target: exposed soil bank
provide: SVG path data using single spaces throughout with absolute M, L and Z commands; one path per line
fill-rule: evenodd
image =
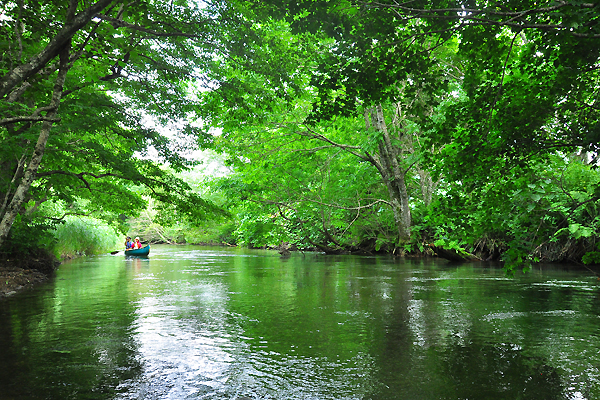
M 25 256 L 8 256 L 4 254 L 0 256 L 0 298 L 10 296 L 41 283 L 46 282 L 53 274 L 60 263 L 53 255 L 42 252 Z

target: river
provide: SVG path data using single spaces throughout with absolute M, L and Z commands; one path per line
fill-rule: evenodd
M 283 258 L 276 252 L 233 248 L 154 245 L 149 258 L 127 258 L 122 254 L 80 258 L 61 265 L 54 279 L 43 286 L 0 301 L 0 399 L 271 399 L 275 400 L 318 399 L 403 399 L 600 399 L 600 281 L 592 272 L 547 265 L 507 278 L 501 268 L 486 264 L 450 264 L 442 260 L 393 258 L 385 256 L 329 256 L 307 253 Z

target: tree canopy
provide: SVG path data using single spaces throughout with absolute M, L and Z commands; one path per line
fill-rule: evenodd
M 41 204 L 49 200 L 62 202 L 69 213 L 96 214 L 114 220 L 119 214 L 134 215 L 144 206 L 143 194 L 177 206 L 181 217 L 200 218 L 217 208 L 190 192 L 187 185 L 159 166 L 166 162 L 174 172 L 188 167 L 194 163 L 181 155 L 208 136 L 191 125 L 187 117 L 195 103 L 186 89 L 190 81 L 198 78 L 218 43 L 220 19 L 227 18 L 217 4 L 211 5 L 185 1 L 142 1 L 126 3 L 108 0 L 92 2 L 24 1 L 2 3 L 0 77 L 0 163 L 0 246 L 7 237 L 14 222 L 24 219 L 32 221 Z M 154 120 L 159 127 L 151 128 L 148 120 Z M 155 157 L 145 157 L 151 149 Z
M 69 212 L 97 212 L 109 219 L 143 207 L 143 195 L 155 197 L 174 218 L 198 219 L 217 208 L 168 171 L 178 172 L 193 164 L 180 155 L 187 146 L 212 146 L 226 156 L 234 174 L 217 181 L 234 216 L 240 241 L 256 247 L 286 241 L 331 252 L 353 250 L 428 253 L 435 243 L 517 263 L 527 260 L 593 260 L 597 255 L 600 189 L 597 169 L 599 136 L 599 5 L 576 1 L 509 1 L 504 3 L 448 1 L 398 3 L 345 0 L 220 2 L 146 1 L 127 3 L 105 0 L 90 4 L 24 1 L 3 4 L 0 91 L 2 153 L 0 242 L 14 222 L 33 217 L 46 198 L 64 203 Z M 174 142 L 147 123 L 150 118 L 179 132 Z M 159 161 L 142 157 L 153 147 Z
M 371 163 L 387 191 L 377 197 L 393 211 L 406 214 L 394 224 L 407 226 L 411 234 L 396 233 L 402 241 L 391 240 L 391 247 L 413 248 L 415 240 L 433 241 L 447 238 L 490 256 L 500 250 L 508 261 L 531 259 L 557 260 L 571 252 L 575 261 L 586 251 L 593 250 L 598 236 L 598 215 L 594 212 L 600 193 L 597 183 L 583 189 L 565 177 L 581 162 L 588 182 L 597 182 L 595 169 L 598 153 L 598 6 L 579 2 L 511 2 L 502 4 L 449 2 L 413 2 L 409 3 L 345 1 L 301 2 L 254 2 L 254 33 L 259 39 L 244 43 L 251 51 L 221 59 L 216 90 L 205 94 L 205 117 L 225 129 L 221 141 L 242 165 L 246 179 L 275 180 L 273 163 L 281 168 L 283 155 L 300 150 L 284 150 L 283 139 L 291 149 L 303 140 L 302 161 L 284 169 L 289 174 L 296 169 L 320 169 L 324 161 L 314 162 L 316 152 L 338 150 L 335 156 L 354 154 L 354 168 L 377 157 L 388 163 Z M 266 198 L 252 198 L 267 206 L 276 199 L 280 206 L 281 194 Z M 263 60 L 260 68 L 243 68 L 249 61 Z M 258 140 L 244 149 L 234 145 L 245 140 Z M 341 140 L 338 127 L 343 124 L 350 134 Z M 373 191 L 358 201 L 368 205 Z M 249 156 L 261 150 L 259 160 Z M 291 203 L 300 197 L 288 194 Z M 340 188 L 340 196 L 352 196 Z M 257 175 L 260 168 L 268 177 Z M 337 206 L 328 202 L 329 211 Z

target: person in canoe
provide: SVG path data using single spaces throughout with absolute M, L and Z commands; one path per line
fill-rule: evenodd
M 126 250 L 132 249 L 134 245 L 134 244 L 130 237 L 128 235 L 126 238 L 125 244 Z
M 139 237 L 136 237 L 134 243 L 133 241 L 133 245 L 132 249 L 139 249 L 143 247 L 142 243 L 140 241 Z

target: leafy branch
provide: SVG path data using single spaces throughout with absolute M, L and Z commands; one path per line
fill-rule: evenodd
M 560 20 L 561 16 L 556 13 L 565 8 L 573 9 L 580 11 L 594 10 L 598 4 L 590 3 L 560 1 L 551 6 L 534 8 L 517 11 L 499 10 L 501 6 L 494 8 L 471 8 L 467 7 L 455 8 L 413 8 L 407 6 L 403 3 L 387 4 L 379 2 L 358 2 L 358 4 L 368 8 L 388 9 L 394 11 L 396 15 L 406 20 L 413 19 L 427 19 L 454 20 L 469 23 L 462 25 L 479 25 L 504 26 L 519 29 L 558 30 L 576 37 L 587 38 L 600 38 L 600 33 L 584 33 L 576 31 L 572 24 L 558 23 L 543 23 L 535 22 L 535 16 L 539 19 L 555 17 Z M 582 25 L 584 27 L 591 27 L 597 25 L 593 17 Z

